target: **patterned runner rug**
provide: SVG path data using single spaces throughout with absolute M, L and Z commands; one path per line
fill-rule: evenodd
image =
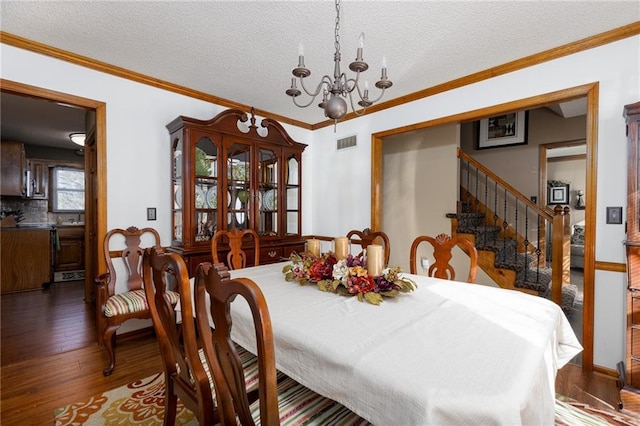
M 55 426 L 72 425 L 85 425 L 89 426 L 98 425 L 157 425 L 162 424 L 164 413 L 164 376 L 162 372 L 152 376 L 94 396 L 85 401 L 59 408 L 54 411 Z M 612 410 L 601 410 L 557 394 L 555 414 L 555 426 L 610 425 L 635 426 L 640 424 L 640 420 Z M 176 420 L 176 425 L 197 425 L 198 423 L 191 411 L 185 408 L 179 399 Z

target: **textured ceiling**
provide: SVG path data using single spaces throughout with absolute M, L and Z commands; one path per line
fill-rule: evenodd
M 322 75 L 333 73 L 335 6 L 329 1 L 56 1 L 4 1 L 0 2 L 0 22 L 2 31 L 229 100 L 312 124 L 326 120 L 318 107 L 296 108 L 284 93 L 290 83 L 291 71 L 297 64 L 298 45 L 303 42 L 307 67 L 311 69 L 308 86 L 316 85 Z M 464 76 L 632 23 L 640 19 L 640 2 L 634 1 L 344 1 L 341 6 L 340 38 L 343 72 L 354 58 L 360 32 L 365 32 L 364 58 L 371 65 L 366 74 L 372 86 L 379 77 L 382 58 L 386 56 L 389 77 L 394 84 L 383 100 L 396 98 Z

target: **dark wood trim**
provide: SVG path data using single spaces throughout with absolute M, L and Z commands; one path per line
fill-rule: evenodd
M 583 335 L 582 339 L 583 349 L 582 368 L 586 371 L 593 371 L 594 305 L 594 279 L 595 233 L 597 192 L 597 132 L 599 83 L 592 83 L 558 91 L 445 117 L 388 130 L 372 134 L 371 186 L 372 190 L 371 221 L 371 229 L 379 229 L 382 222 L 382 202 L 381 198 L 383 153 L 382 146 L 385 137 L 441 125 L 466 122 L 514 111 L 538 108 L 563 101 L 567 101 L 583 97 L 587 98 L 586 140 L 587 148 L 587 158 L 586 189 L 589 194 L 589 203 L 585 210 L 585 222 L 590 225 L 585 230 L 585 251 L 583 325 Z
M 631 24 L 541 52 L 472 74 L 428 88 L 369 107 L 367 114 L 377 112 L 468 85 L 556 59 L 617 41 L 640 34 L 640 20 Z M 312 130 L 334 125 L 331 119 L 312 125 Z M 341 121 L 357 118 L 354 113 L 349 113 Z
M 391 108 L 498 76 L 607 44 L 640 34 L 640 20 L 631 24 L 624 26 L 522 58 L 472 74 L 377 104 L 368 108 L 369 114 Z M 141 74 L 41 43 L 29 40 L 0 30 L 0 42 L 9 45 L 59 59 L 99 71 L 127 79 L 216 104 L 224 107 L 251 110 L 249 106 Z M 261 110 L 255 109 L 256 114 L 262 116 L 269 116 L 281 122 L 307 129 L 314 130 L 333 125 L 333 120 L 327 120 L 314 124 L 310 124 Z M 345 121 L 358 117 L 353 113 L 349 113 L 341 121 Z
M 41 43 L 26 39 L 0 30 L 0 41 L 5 44 L 58 59 L 88 68 L 147 85 L 219 105 L 225 107 L 250 111 L 252 107 L 182 86 L 119 67 L 84 56 Z M 272 118 L 284 123 L 307 129 L 312 129 L 309 124 L 263 110 L 255 109 L 256 115 Z
M 574 155 L 570 155 L 558 157 L 555 157 L 547 158 L 547 163 L 559 162 L 575 160 L 586 160 L 586 154 L 578 154 Z
M 627 266 L 623 263 L 611 262 L 595 261 L 595 269 L 603 271 L 626 273 L 627 271 Z
M 95 110 L 96 116 L 95 130 L 96 140 L 97 169 L 95 182 L 87 183 L 95 188 L 97 201 L 97 205 L 92 207 L 89 203 L 85 208 L 85 218 L 90 217 L 86 208 L 95 208 L 96 224 L 88 224 L 85 228 L 85 294 L 91 294 L 94 283 L 93 278 L 107 271 L 101 243 L 107 231 L 107 168 L 106 113 L 106 104 L 103 102 L 8 80 L 0 78 L 0 89 L 4 92 L 26 96 L 30 96 Z M 85 157 L 85 171 L 89 167 L 87 155 Z M 92 265 L 97 265 L 97 270 L 92 272 Z

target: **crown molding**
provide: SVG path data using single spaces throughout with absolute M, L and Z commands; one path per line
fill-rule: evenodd
M 607 44 L 640 34 L 640 20 L 631 24 L 589 37 L 475 73 L 371 106 L 368 110 L 371 113 L 391 108 L 498 76 Z M 0 30 L 0 43 L 9 45 L 59 59 L 82 66 L 130 80 L 226 107 L 250 111 L 252 107 L 152 77 L 47 45 L 20 37 Z M 256 115 L 269 117 L 284 123 L 310 130 L 315 130 L 332 125 L 334 120 L 326 120 L 315 124 L 311 124 L 262 110 L 255 109 Z M 343 121 L 358 118 L 353 112 L 344 116 Z

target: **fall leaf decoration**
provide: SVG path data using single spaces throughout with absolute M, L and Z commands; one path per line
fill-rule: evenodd
M 368 274 L 365 263 L 361 256 L 348 255 L 346 259 L 338 260 L 333 252 L 329 252 L 316 256 L 308 252 L 301 254 L 293 252 L 290 257 L 291 263 L 284 266 L 283 271 L 286 281 L 295 281 L 302 285 L 314 282 L 321 291 L 331 292 L 347 296 L 356 296 L 360 302 L 365 301 L 375 305 L 382 303 L 384 297 L 396 297 L 400 293 L 407 293 L 416 289 L 416 283 L 408 278 L 400 277 L 400 267 L 384 268 L 381 275 L 375 277 Z

